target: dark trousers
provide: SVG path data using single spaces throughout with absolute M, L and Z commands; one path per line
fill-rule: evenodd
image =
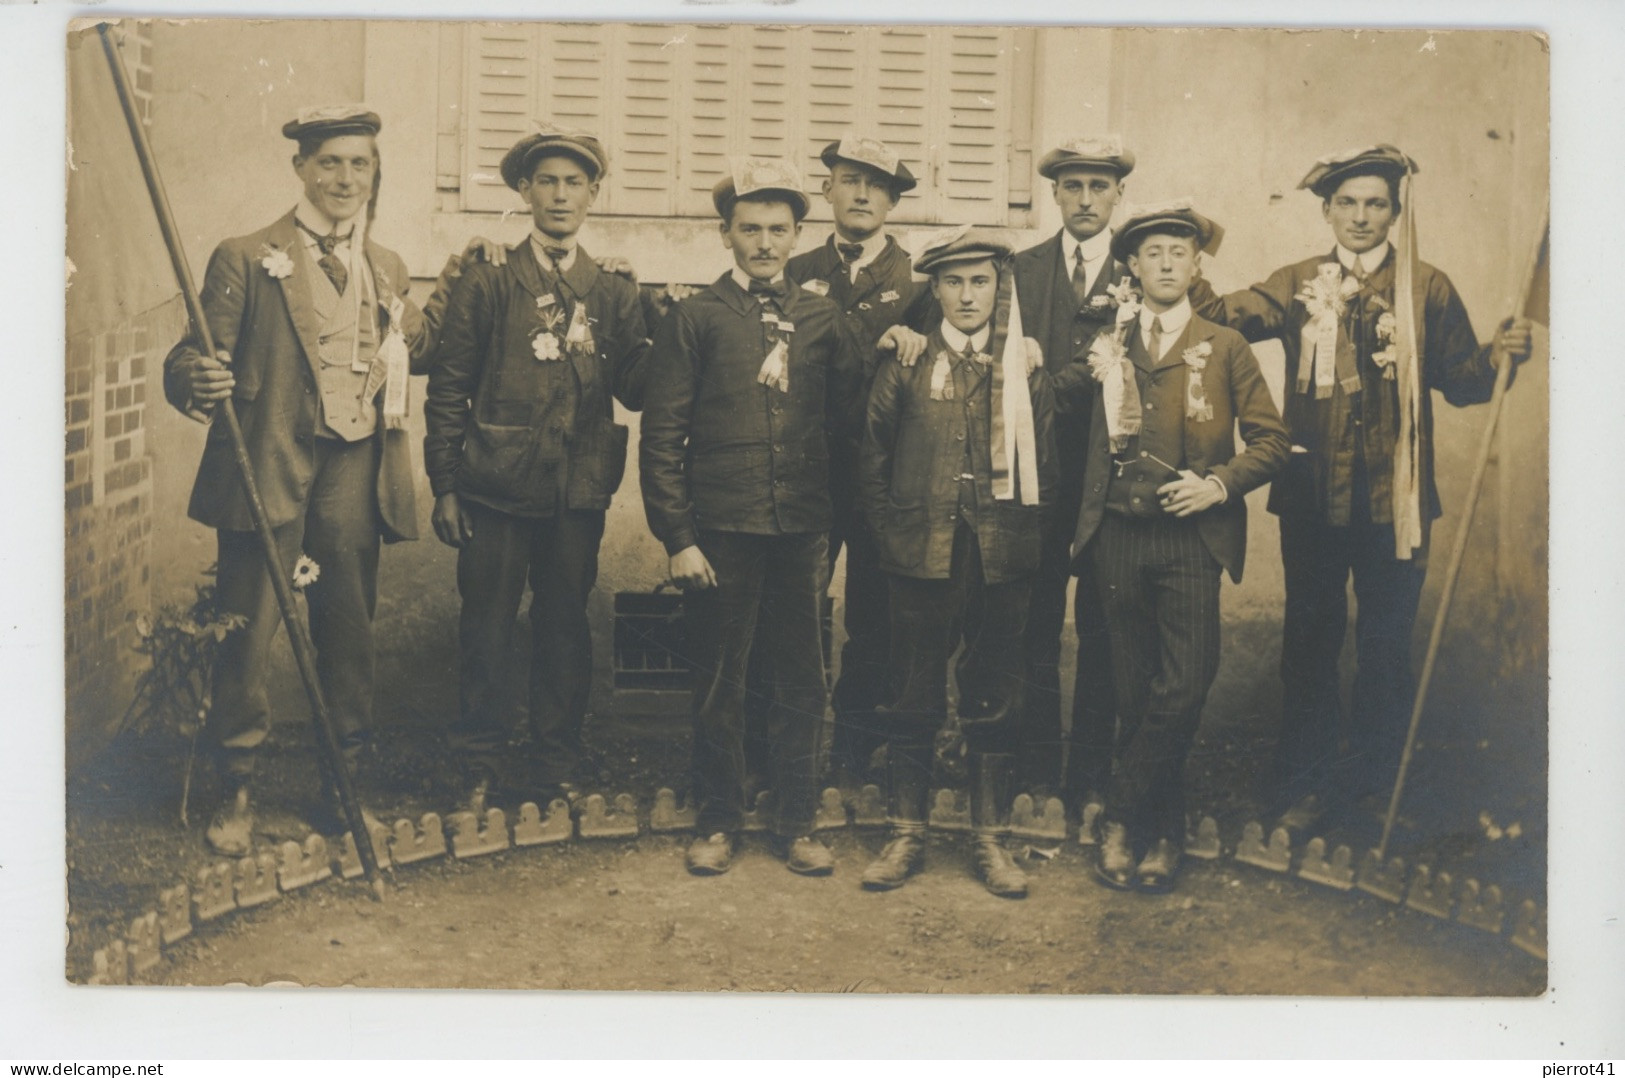
M 460 658 L 460 705 L 458 721 L 447 733 L 452 750 L 501 774 L 512 725 L 503 709 L 505 674 L 517 613 L 528 582 L 532 595 L 529 611 L 532 645 L 529 674 L 529 718 L 539 766 L 538 781 L 555 784 L 572 778 L 582 752 L 581 734 L 591 688 L 592 650 L 586 604 L 597 577 L 599 547 L 605 524 L 604 511 L 566 510 L 547 518 L 523 518 L 464 501 L 473 519 L 473 536 L 458 552 L 457 581 L 462 602 L 459 624 Z
M 315 449 L 315 471 L 303 514 L 273 530 L 282 571 L 289 577 L 301 552 L 318 564 L 318 578 L 304 589 L 319 684 L 342 748 L 352 754 L 367 738 L 372 722 L 375 658 L 373 634 L 381 528 L 375 490 L 381 443 L 376 438 L 352 444 L 318 437 Z M 282 623 L 258 534 L 253 531 L 218 530 L 217 595 L 222 611 L 244 615 L 248 624 L 225 638 L 217 654 L 207 726 L 223 773 L 245 778 L 252 773 L 256 748 L 269 736 L 270 714 L 267 685 L 270 649 Z
M 844 545 L 846 552 L 843 623 L 848 637 L 841 651 L 840 673 L 832 693 L 834 724 L 830 753 L 832 765 L 842 765 L 861 775 L 885 737 L 875 710 L 886 697 L 890 630 L 889 575 L 879 568 L 879 553 L 873 536 L 855 506 L 839 516 L 830 537 L 830 570 Z
M 1081 500 L 1081 481 L 1075 490 L 1063 490 L 1054 514 L 1046 522 L 1039 569 L 1033 578 L 1025 641 L 1028 674 L 1022 738 L 1017 767 L 1017 788 L 1062 787 L 1069 801 L 1076 801 L 1091 789 L 1100 790 L 1110 769 L 1113 727 L 1110 645 L 1105 614 L 1096 598 L 1098 588 L 1087 572 L 1080 580 L 1074 604 L 1078 649 L 1073 705 L 1073 725 L 1064 773 L 1059 662 L 1071 571 L 1070 549 Z
M 1069 732 L 1062 795 L 1067 804 L 1077 806 L 1090 794 L 1103 795 L 1110 777 L 1116 745 L 1116 715 L 1109 627 L 1095 568 L 1087 559 L 1079 574 L 1074 601 L 1074 621 L 1079 642 L 1072 700 L 1072 724 Z
M 775 793 L 775 831 L 786 838 L 810 833 L 817 809 L 817 756 L 827 697 L 820 630 L 820 602 L 827 582 L 827 536 L 823 533 L 764 535 L 702 530 L 698 544 L 716 574 L 717 587 L 686 593 L 684 614 L 695 678 L 692 702 L 695 783 L 699 812 L 697 830 L 702 834 L 739 831 L 742 821 L 745 777 L 745 700 L 747 672 L 754 647 L 765 648 L 770 673 L 766 690 L 773 700 L 764 717 L 764 733 L 771 752 L 771 785 Z
M 1105 818 L 1127 824 L 1136 842 L 1165 837 L 1181 843 L 1185 832 L 1184 765 L 1198 729 L 1202 707 L 1218 669 L 1220 567 L 1206 547 L 1194 521 L 1171 518 L 1135 518 L 1107 512 L 1091 548 L 1109 624 L 1117 707 L 1122 729 L 1118 766 L 1106 789 Z
M 1283 717 L 1276 761 L 1277 799 L 1285 806 L 1310 793 L 1337 794 L 1354 800 L 1394 780 L 1415 695 L 1410 660 L 1412 634 L 1426 569 L 1414 561 L 1396 559 L 1392 525 L 1365 522 L 1342 526 L 1325 525 L 1316 515 L 1293 513 L 1279 518 L 1286 594 L 1282 647 Z M 1344 641 L 1348 615 L 1347 590 L 1351 574 L 1357 603 L 1356 634 L 1357 662 L 1346 758 L 1339 755 L 1340 699 L 1339 657 Z
M 890 581 L 892 683 L 885 715 L 888 740 L 903 745 L 929 745 L 946 719 L 948 663 L 955 650 L 963 644 L 954 670 L 958 687 L 960 724 L 970 752 L 1010 753 L 1020 744 L 1023 688 L 1022 630 L 1028 615 L 1030 581 L 1026 579 L 990 585 L 984 579 L 978 538 L 972 529 L 962 524 L 956 532 L 948 579 L 918 579 L 894 574 Z

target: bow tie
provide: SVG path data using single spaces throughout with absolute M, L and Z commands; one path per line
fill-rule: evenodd
M 784 284 L 775 284 L 758 280 L 753 278 L 749 284 L 748 291 L 751 296 L 768 297 L 779 299 L 784 298 L 788 291 Z
M 835 246 L 839 255 L 845 264 L 852 265 L 863 256 L 863 246 L 859 243 L 853 243 L 837 242 Z
M 324 235 L 316 232 L 303 222 L 296 219 L 296 225 L 309 236 L 317 245 L 322 256 L 332 256 L 340 242 L 348 241 L 350 235 L 339 236 L 336 232 Z

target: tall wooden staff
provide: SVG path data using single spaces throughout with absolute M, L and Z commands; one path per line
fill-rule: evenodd
M 272 586 L 312 711 L 318 749 L 325 755 L 338 789 L 343 809 L 365 876 L 376 898 L 383 899 L 384 889 L 376 856 L 315 672 L 313 648 L 303 621 L 298 615 L 291 586 L 282 567 L 233 402 L 228 396 L 216 405 L 216 421 L 226 425 L 251 519 L 261 542 Z M 198 332 L 203 350 L 210 355 L 218 354 L 180 241 L 166 193 L 108 24 L 100 23 L 97 29 L 153 206 L 191 322 Z
M 1496 434 L 1512 367 L 1508 357 L 1498 371 L 1468 497 L 1451 552 L 1440 602 L 1433 624 L 1422 672 L 1418 684 L 1399 768 L 1376 850 L 1379 860 L 1385 858 L 1412 755 L 1422 713 L 1467 545 L 1489 458 L 1496 441 Z M 1543 217 L 1521 278 L 1522 286 L 1514 310 L 1522 314 L 1528 306 L 1543 248 L 1547 242 L 1549 210 Z M 1508 463 L 1503 459 L 1498 466 L 1504 470 Z M 1509 507 L 1502 505 L 1499 510 L 1505 514 Z

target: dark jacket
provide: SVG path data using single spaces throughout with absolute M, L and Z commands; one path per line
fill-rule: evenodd
M 1360 441 L 1379 521 L 1386 518 L 1393 454 L 1397 443 L 1398 387 L 1369 359 L 1376 342 L 1375 322 L 1393 303 L 1395 261 L 1392 254 L 1370 278 L 1360 304 L 1349 304 L 1362 388 L 1360 428 L 1353 426 L 1349 398 L 1339 387 L 1331 398 L 1317 399 L 1296 391 L 1303 329 L 1310 315 L 1297 296 L 1325 262 L 1337 262 L 1335 250 L 1329 255 L 1306 259 L 1280 269 L 1263 282 L 1221 298 L 1200 278 L 1192 290 L 1192 304 L 1202 316 L 1233 327 L 1250 341 L 1279 339 L 1285 354 L 1285 405 L 1282 413 L 1292 443 L 1309 451 L 1293 454 L 1286 471 L 1272 488 L 1268 509 L 1274 513 L 1312 513 L 1334 526 L 1349 523 L 1356 438 Z M 1441 391 L 1449 403 L 1460 406 L 1489 400 L 1496 375 L 1487 348 L 1480 347 L 1462 300 L 1445 274 L 1423 262 L 1413 282 L 1413 300 L 1423 319 L 1419 348 L 1422 355 L 1422 394 L 1419 420 L 1424 538 L 1430 521 L 1441 513 L 1433 466 L 1431 389 Z M 1373 293 L 1384 302 L 1370 302 Z
M 1074 501 L 1083 482 L 1082 473 L 1097 385 L 1088 374 L 1087 355 L 1096 333 L 1113 325 L 1117 311 L 1106 289 L 1129 276 L 1125 267 L 1110 256 L 1090 291 L 1090 304 L 1080 311 L 1071 278 L 1071 267 L 1065 265 L 1061 231 L 1015 256 L 1015 277 L 1025 335 L 1039 341 L 1056 401 L 1056 439 L 1060 462 L 1061 501 Z
M 911 255 L 888 234 L 884 248 L 873 261 L 859 270 L 856 281 L 852 281 L 835 247 L 833 233 L 826 243 L 788 260 L 785 274 L 808 291 L 824 295 L 836 304 L 854 337 L 864 349 L 866 386 L 872 380 L 876 366 L 875 343 L 891 326 L 900 324 L 924 333 L 933 324 L 924 321 L 931 297 L 928 281 L 913 278 Z
M 913 366 L 905 369 L 892 358 L 881 362 L 870 394 L 860 469 L 861 491 L 866 513 L 877 539 L 884 571 L 917 578 L 949 577 L 967 441 L 973 448 L 977 480 L 976 527 L 986 581 L 999 584 L 1031 574 L 1038 568 L 1045 508 L 1053 504 L 1057 474 L 1053 397 L 1045 369 L 1037 369 L 1028 377 L 1038 454 L 1039 506 L 1027 506 L 1016 500 L 995 500 L 991 487 L 991 380 L 984 375 L 982 392 L 966 406 L 970 384 L 959 361 L 954 361 L 954 399 L 932 400 L 930 390 L 935 356 L 948 345 L 933 331 L 925 352 Z
M 1252 351 L 1237 332 L 1193 315 L 1181 336 L 1154 367 L 1143 348 L 1134 348 L 1129 355 L 1144 369 L 1182 368 L 1178 376 L 1158 387 L 1165 391 L 1164 411 L 1170 405 L 1182 416 L 1191 371 L 1182 353 L 1207 341 L 1211 348 L 1202 377 L 1204 394 L 1213 411 L 1210 421 L 1184 417 L 1182 460 L 1169 458 L 1167 463 L 1186 467 L 1200 476 L 1216 475 L 1228 491 L 1228 500 L 1197 515 L 1195 521 L 1207 548 L 1234 580 L 1240 582 L 1244 567 L 1247 531 L 1245 495 L 1275 477 L 1286 463 L 1289 447 L 1284 427 Z M 1074 574 L 1080 572 L 1088 543 L 1097 531 L 1105 509 L 1108 485 L 1114 469 L 1102 397 L 1097 393 L 1091 427 L 1083 496 L 1072 548 Z M 1244 448 L 1237 454 L 1235 441 L 1238 425 Z
M 302 515 L 315 468 L 315 432 L 318 416 L 317 372 L 320 327 L 300 258 L 294 258 L 295 271 L 279 279 L 271 276 L 263 261 L 272 250 L 297 253 L 300 240 L 292 210 L 266 229 L 220 243 L 209 260 L 200 297 L 215 346 L 230 353 L 235 383 L 232 396 L 269 524 L 274 528 Z M 253 528 L 227 429 L 223 422 L 211 424 L 188 508 L 191 518 L 214 528 L 249 531 Z M 383 442 L 375 491 L 386 542 L 417 538 L 413 472 L 406 430 L 384 430 L 381 407 L 377 435 Z M 413 374 L 422 373 L 434 344 L 436 318 L 427 318 L 405 297 L 411 283 L 405 265 L 395 253 L 368 241 L 364 248 L 377 285 L 379 326 L 384 326 L 390 297 L 398 295 L 404 300 L 403 330 L 411 356 Z M 191 407 L 188 367 L 202 352 L 202 338 L 194 326 L 165 358 L 164 391 L 170 403 L 183 412 Z M 430 305 L 438 311 L 443 296 Z
M 629 430 L 613 421 L 613 397 L 634 411 L 640 407 L 648 341 L 636 284 L 604 271 L 579 247 L 556 292 L 545 279 L 528 239 L 511 248 L 504 268 L 481 262 L 467 265 L 450 304 L 426 395 L 425 465 L 436 497 L 451 491 L 493 509 L 521 516 L 547 516 L 563 508 L 605 510 L 624 474 Z M 556 361 L 538 361 L 532 344 L 546 311 L 554 311 L 567 326 L 571 308 L 584 302 L 595 350 Z
M 646 515 L 652 532 L 672 555 L 696 543 L 699 529 L 771 534 L 827 531 L 831 527 L 830 458 L 835 443 L 854 441 L 862 419 L 862 348 L 848 331 L 835 304 L 790 282 L 781 310 L 794 329 L 788 334 L 789 393 L 758 383 L 757 376 L 769 348 L 760 303 L 726 275 L 674 306 L 656 333 L 651 353 L 640 439 L 640 475 Z

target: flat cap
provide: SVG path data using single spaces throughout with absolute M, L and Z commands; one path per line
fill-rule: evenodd
M 967 225 L 963 225 L 932 234 L 924 239 L 921 250 L 914 263 L 914 270 L 923 275 L 930 275 L 943 266 L 963 262 L 991 259 L 998 261 L 1011 256 L 1016 251 L 1013 236 L 1005 229 Z
M 529 178 L 536 161 L 544 155 L 562 153 L 578 160 L 596 183 L 607 171 L 607 155 L 598 139 L 585 132 L 538 120 L 533 122 L 533 131 L 514 144 L 504 156 L 500 165 L 500 172 L 506 184 L 517 191 L 520 180 Z
M 1198 251 L 1217 251 L 1225 231 L 1217 223 L 1195 211 L 1189 197 L 1129 208 L 1122 223 L 1112 235 L 1111 252 L 1116 261 L 1125 262 L 1136 250 L 1140 239 L 1149 232 L 1156 232 L 1191 236 L 1196 239 Z
M 1099 136 L 1081 136 L 1067 140 L 1044 155 L 1036 168 L 1043 178 L 1054 180 L 1061 171 L 1076 167 L 1099 168 L 1116 172 L 1121 180 L 1134 170 L 1136 160 L 1134 154 L 1124 148 L 1121 136 L 1111 134 Z
M 832 169 L 839 160 L 867 167 L 887 176 L 895 192 L 900 195 L 916 187 L 918 181 L 894 151 L 878 139 L 848 134 L 838 141 L 829 143 L 821 152 L 820 157 L 825 166 Z
M 713 204 L 721 217 L 729 217 L 734 205 L 739 199 L 771 192 L 782 196 L 791 206 L 795 220 L 800 222 L 810 209 L 801 174 L 792 163 L 782 159 L 753 157 L 735 157 L 730 159 L 730 170 L 713 188 Z
M 283 125 L 282 132 L 289 139 L 302 140 L 310 136 L 335 136 L 345 134 L 358 134 L 377 135 L 382 125 L 380 116 L 365 104 L 352 103 L 309 107 L 299 110 L 294 118 Z
M 1408 173 L 1420 172 L 1416 162 L 1391 144 L 1377 145 L 1347 150 L 1325 156 L 1317 160 L 1298 186 L 1322 198 L 1329 198 L 1346 178 L 1363 175 L 1379 175 L 1387 178 L 1398 179 Z

